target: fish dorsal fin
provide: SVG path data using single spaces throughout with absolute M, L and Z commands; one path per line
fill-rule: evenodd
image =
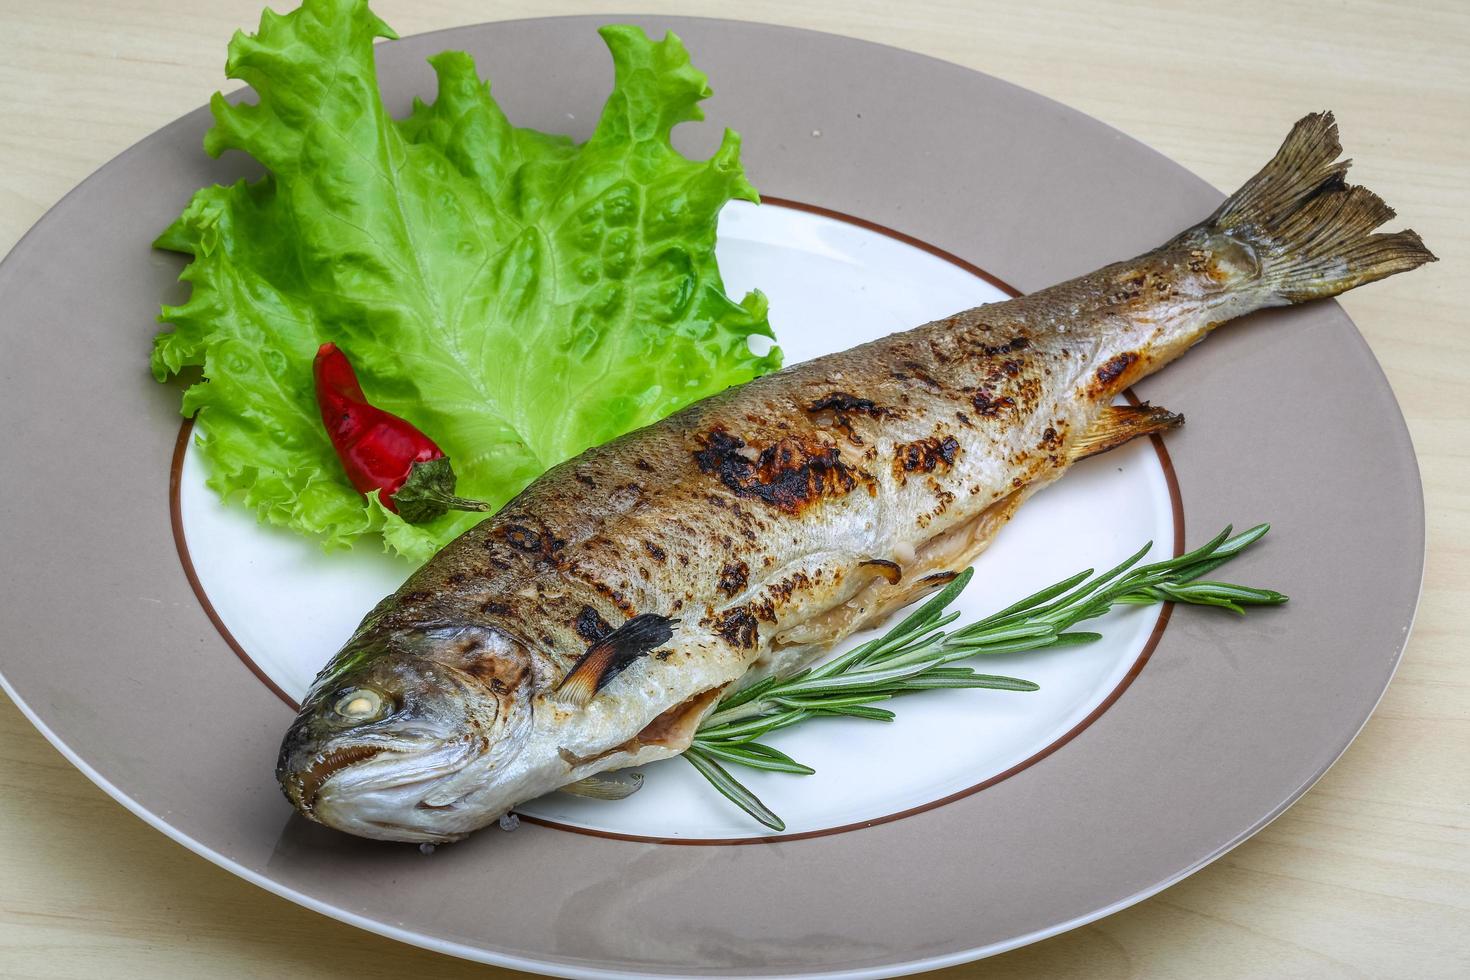
M 569 671 L 556 690 L 557 699 L 570 704 L 585 705 L 609 681 L 637 659 L 668 642 L 678 621 L 664 616 L 649 613 L 633 617 L 592 645 Z
M 1183 424 L 1184 416 L 1145 403 L 1141 405 L 1113 405 L 1106 408 L 1070 449 L 1069 461 L 1074 462 L 1109 451 L 1139 436 L 1152 434 Z

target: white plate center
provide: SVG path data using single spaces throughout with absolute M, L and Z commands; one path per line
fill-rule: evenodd
M 1041 684 L 1039 692 L 934 691 L 887 703 L 899 716 L 892 724 L 850 719 L 820 719 L 772 737 L 769 742 L 818 772 L 804 777 L 736 769 L 735 774 L 786 820 L 788 834 L 820 831 L 878 819 L 938 801 L 991 779 L 1042 752 L 1080 724 L 1119 687 L 1147 644 L 1158 610 L 1134 609 L 1112 613 L 1090 625 L 1105 638 L 1087 647 L 986 659 L 984 672 L 1021 676 Z M 1004 291 L 938 255 L 846 221 L 785 207 L 736 202 L 722 211 L 718 256 L 731 295 L 759 287 L 771 300 L 771 318 L 789 364 L 851 346 L 977 305 L 1004 299 Z M 180 504 L 184 534 L 200 584 L 224 625 L 253 662 L 286 693 L 299 700 L 320 668 L 377 601 L 397 588 L 412 568 L 369 544 L 331 555 L 291 532 L 259 525 L 243 508 L 223 505 L 204 483 L 204 460 L 192 444 L 183 463 Z M 1022 508 L 977 565 L 975 579 L 957 604 L 967 622 L 1085 567 L 1109 567 L 1151 539 L 1162 557 L 1174 538 L 1171 498 L 1160 460 L 1146 439 L 1081 464 Z M 712 790 L 686 763 L 673 759 L 646 768 L 644 789 L 623 802 L 593 802 L 556 793 L 519 808 L 526 814 L 603 832 L 663 838 L 726 839 L 761 835 L 762 829 Z M 256 682 L 242 669 L 241 683 Z

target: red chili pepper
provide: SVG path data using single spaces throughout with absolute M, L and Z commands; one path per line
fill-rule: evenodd
M 332 444 L 353 486 L 364 495 L 376 489 L 384 506 L 414 524 L 430 521 L 450 510 L 488 511 L 488 503 L 454 496 L 456 477 L 446 455 L 428 436 L 407 421 L 368 403 L 348 357 L 332 342 L 320 346 L 314 364 L 316 391 L 322 419 Z

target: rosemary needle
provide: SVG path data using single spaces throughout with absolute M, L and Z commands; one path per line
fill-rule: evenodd
M 951 688 L 973 688 L 1025 692 L 1038 690 L 1038 684 L 1018 678 L 980 673 L 956 662 L 976 657 L 1095 643 L 1102 634 L 1069 630 L 1078 623 L 1102 615 L 1117 605 L 1149 605 L 1166 602 L 1218 607 L 1243 615 L 1246 606 L 1282 604 L 1288 597 L 1271 590 L 1201 579 L 1262 538 L 1270 527 L 1264 523 L 1233 537 L 1229 526 L 1204 545 L 1178 557 L 1138 567 L 1152 543 L 1101 575 L 1088 568 L 980 620 L 947 632 L 960 613 L 946 610 L 972 579 L 974 569 L 967 569 L 887 632 L 826 663 L 783 678 L 770 677 L 729 696 L 701 724 L 684 756 L 720 793 L 766 827 L 780 831 L 786 824 L 720 763 L 807 776 L 815 771 L 758 740 L 764 736 L 815 717 L 844 716 L 891 722 L 896 714 L 876 703 L 918 691 Z
M 785 822 L 767 807 L 749 790 L 736 780 L 705 751 L 696 747 L 691 747 L 682 754 L 716 789 L 762 824 L 778 832 L 785 829 Z

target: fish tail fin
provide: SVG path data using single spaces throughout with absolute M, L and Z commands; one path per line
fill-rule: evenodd
M 1372 233 L 1396 213 L 1371 190 L 1345 182 L 1351 160 L 1337 160 L 1342 151 L 1332 112 L 1320 112 L 1299 119 L 1272 160 L 1224 202 L 1203 226 L 1249 245 L 1260 261 L 1260 281 L 1279 303 L 1291 303 L 1329 296 L 1437 260 L 1415 232 Z

